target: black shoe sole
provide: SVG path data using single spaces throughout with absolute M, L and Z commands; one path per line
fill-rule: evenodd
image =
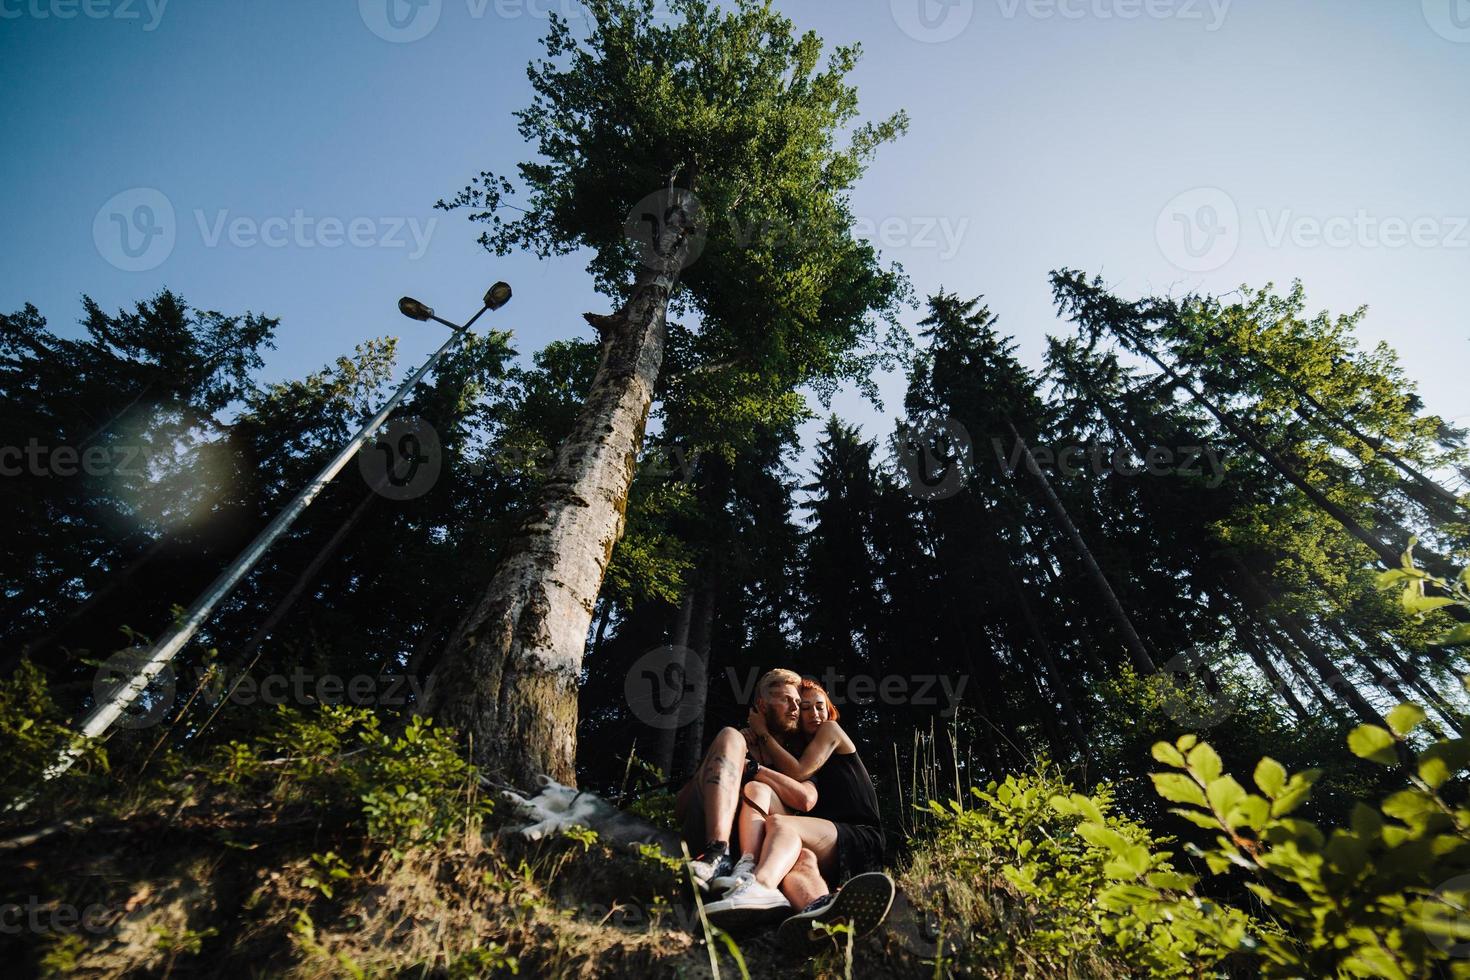
M 778 939 L 782 946 L 794 953 L 811 954 L 823 946 L 845 940 L 842 936 L 834 936 L 814 927 L 819 922 L 830 926 L 845 923 L 852 926 L 855 940 L 875 930 L 886 918 L 895 896 L 895 885 L 885 873 L 874 872 L 855 876 L 843 885 L 831 903 L 811 913 L 799 913 L 786 919 L 778 929 Z
M 790 904 L 762 908 L 754 907 L 733 908 L 718 910 L 712 914 L 707 913 L 710 924 L 726 931 L 739 930 L 789 916 L 791 909 Z

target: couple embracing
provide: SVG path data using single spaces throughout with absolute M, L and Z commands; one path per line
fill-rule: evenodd
M 684 840 L 696 855 L 689 870 L 701 892 L 724 894 L 704 907 L 709 920 L 723 929 L 782 917 L 779 938 L 792 949 L 811 948 L 825 941 L 828 933 L 816 925 L 849 924 L 858 937 L 879 926 L 894 897 L 894 883 L 880 871 L 885 843 L 874 785 L 850 737 L 838 723 L 838 712 L 820 685 L 789 670 L 775 669 L 760 677 L 746 729 L 724 728 L 715 737 L 699 768 L 677 796 L 676 811 Z

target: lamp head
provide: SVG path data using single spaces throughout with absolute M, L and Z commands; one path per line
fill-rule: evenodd
M 428 321 L 434 314 L 431 308 L 410 297 L 404 296 L 399 300 L 398 305 L 400 312 L 407 317 L 421 321 Z
M 498 309 L 507 303 L 512 295 L 512 289 L 508 283 L 501 281 L 496 283 L 485 293 L 484 302 L 486 308 L 493 311 Z

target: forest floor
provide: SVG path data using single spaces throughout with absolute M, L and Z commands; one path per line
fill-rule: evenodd
M 774 926 L 715 940 L 718 975 L 689 888 L 659 859 L 615 851 L 598 841 L 571 836 L 531 842 L 477 828 L 395 856 L 354 840 L 352 814 L 298 804 L 280 805 L 206 793 L 188 794 L 176 805 L 123 816 L 58 824 L 0 842 L 7 901 L 14 904 L 0 930 L 0 959 L 8 976 L 127 977 L 566 977 L 912 977 L 1041 975 L 1000 958 L 990 967 L 955 967 L 951 943 L 939 965 L 932 921 L 926 927 L 925 898 L 959 883 L 926 880 L 911 868 L 893 870 L 902 887 L 886 925 L 845 952 L 836 946 L 814 958 L 794 960 L 776 945 Z M 1119 976 L 1099 961 L 1074 976 Z

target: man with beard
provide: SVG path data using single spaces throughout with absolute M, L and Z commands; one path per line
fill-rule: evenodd
M 747 758 L 747 730 L 725 727 L 715 736 L 702 763 L 677 795 L 675 809 L 683 839 L 697 856 L 689 864 L 696 887 L 707 893 L 715 879 L 730 880 L 735 869 L 732 846 L 738 835 L 736 820 L 742 796 L 742 786 L 752 781 L 765 785 L 789 809 L 805 813 L 816 803 L 817 794 L 813 782 L 796 780 Z M 792 740 L 798 732 L 800 676 L 793 671 L 777 668 L 766 673 L 757 681 L 754 712 L 763 718 L 771 739 Z M 773 889 L 769 898 L 772 908 L 790 904 L 787 899 Z M 753 847 L 759 852 L 759 841 Z

